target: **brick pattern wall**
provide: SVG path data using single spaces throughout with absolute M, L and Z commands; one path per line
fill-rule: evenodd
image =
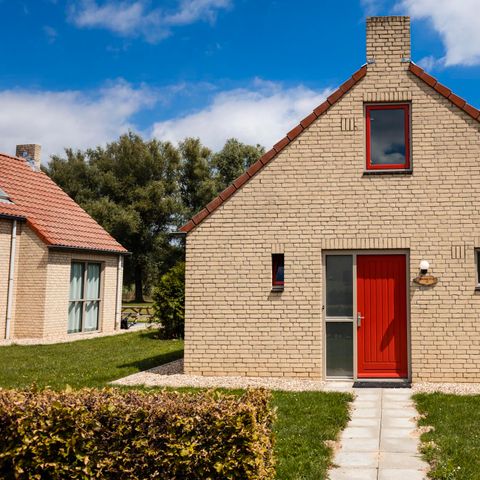
M 11 237 L 12 221 L 0 219 L 0 339 L 4 338 L 5 334 L 8 286 L 9 265 L 10 259 L 10 251 Z
M 24 224 L 20 224 L 17 234 L 17 240 L 18 260 L 15 267 L 16 271 L 15 290 L 16 294 L 14 306 L 15 314 L 12 323 L 12 338 L 42 338 L 44 334 L 46 282 L 46 275 L 48 259 L 48 251 L 46 246 L 30 228 Z
M 11 331 L 11 338 L 32 338 L 59 339 L 67 336 L 68 305 L 70 280 L 70 265 L 73 260 L 101 262 L 103 268 L 101 281 L 102 295 L 99 330 L 103 333 L 113 332 L 120 320 L 121 304 L 121 289 L 123 278 L 123 268 L 118 272 L 118 255 L 89 254 L 63 251 L 50 251 L 34 232 L 23 223 L 17 222 L 17 239 Z M 8 220 L 0 220 L 0 339 L 5 338 L 7 296 L 12 222 Z M 68 336 L 72 338 L 88 334 L 80 333 Z
M 418 275 L 418 265 L 423 258 L 430 262 L 430 272 L 440 279 L 433 289 L 410 284 L 411 363 L 413 380 L 480 382 L 480 293 L 475 291 L 476 281 L 474 249 L 480 246 L 480 124 L 461 111 L 409 72 L 401 57 L 409 54 L 408 24 L 401 19 L 369 23 L 369 54 L 375 53 L 376 65 L 369 65 L 367 76 L 325 114 L 315 122 L 229 200 L 187 236 L 185 369 L 188 373 L 214 375 L 290 376 L 320 378 L 323 374 L 322 251 L 326 249 L 403 248 L 410 253 L 410 280 Z M 365 175 L 364 100 L 380 94 L 387 98 L 404 98 L 406 91 L 411 102 L 412 150 L 413 174 Z M 285 253 L 285 292 L 271 293 L 271 253 Z M 355 130 L 342 129 L 342 118 L 354 118 Z M 460 244 L 463 255 L 452 254 Z M 381 29 L 391 31 L 386 41 Z
M 376 71 L 389 74 L 402 69 L 402 59 L 410 59 L 411 50 L 410 21 L 409 17 L 398 17 L 371 17 L 367 18 L 367 30 L 366 49 L 367 61 L 371 64 L 370 71 Z

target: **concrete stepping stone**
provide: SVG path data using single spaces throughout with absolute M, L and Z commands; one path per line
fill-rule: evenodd
M 340 448 L 335 455 L 333 461 L 335 468 L 330 469 L 328 479 L 336 480 L 427 480 L 428 464 L 423 461 L 418 450 L 419 440 L 416 431 L 415 418 L 418 414 L 414 407 L 409 390 L 399 389 L 369 389 L 355 389 L 356 398 L 353 403 L 350 422 L 340 436 Z

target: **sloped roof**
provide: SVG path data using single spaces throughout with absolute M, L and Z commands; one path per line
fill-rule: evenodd
M 186 234 L 198 225 L 223 203 L 228 200 L 231 196 L 261 170 L 287 146 L 306 129 L 319 117 L 322 115 L 366 75 L 367 69 L 366 64 L 356 72 L 311 113 L 306 117 L 283 138 L 278 142 L 258 160 L 253 164 L 229 186 L 215 198 L 203 209 L 198 213 L 187 223 L 179 229 Z
M 453 93 L 450 89 L 443 85 L 417 65 L 411 62 L 409 66 L 409 71 L 419 78 L 441 95 L 447 99 L 474 119 L 480 121 L 480 111 L 474 107 L 470 105 L 462 98 Z
M 319 106 L 309 115 L 305 118 L 283 138 L 270 150 L 263 155 L 258 161 L 253 164 L 229 186 L 188 222 L 179 229 L 186 234 L 191 231 L 204 220 L 246 183 L 285 148 L 292 141 L 313 123 L 316 119 L 322 115 L 333 105 L 344 96 L 347 92 L 365 76 L 367 72 L 367 66 L 364 65 L 333 93 Z M 409 71 L 426 83 L 441 95 L 446 98 L 459 108 L 476 120 L 480 121 L 480 111 L 455 94 L 411 61 L 409 67 Z
M 4 154 L 0 154 L 0 188 L 5 192 L 12 203 L 0 202 L 0 215 L 20 218 L 24 218 L 29 226 L 50 247 L 74 248 L 97 251 L 120 253 L 128 252 L 111 236 L 86 212 L 44 173 L 39 171 L 34 171 L 24 159 L 19 158 Z

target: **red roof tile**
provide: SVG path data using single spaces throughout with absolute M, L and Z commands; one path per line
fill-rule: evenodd
M 35 171 L 22 159 L 0 153 L 0 187 L 8 196 L 13 203 L 0 202 L 0 215 L 16 216 L 25 218 L 28 224 L 48 246 L 57 247 L 74 248 L 121 253 L 128 253 L 125 249 L 43 172 Z
M 256 174 L 264 168 L 264 166 L 280 153 L 285 147 L 313 123 L 313 121 L 325 112 L 366 75 L 367 69 L 364 65 L 334 92 L 319 106 L 313 110 L 313 112 L 304 119 L 283 138 L 275 144 L 273 148 L 265 153 L 259 160 L 262 165 L 255 164 L 239 177 L 206 207 L 198 213 L 187 223 L 180 228 L 181 232 L 188 233 L 204 220 L 223 203 L 229 199 L 232 195 L 252 178 Z
M 424 70 L 414 63 L 410 63 L 409 67 L 409 71 L 419 78 L 435 90 L 441 95 L 447 99 L 474 119 L 480 121 L 480 111 L 470 105 L 462 98 L 455 94 L 449 89 L 440 83 L 433 77 L 426 73 Z

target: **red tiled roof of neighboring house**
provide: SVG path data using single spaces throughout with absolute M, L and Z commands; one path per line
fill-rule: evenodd
M 25 219 L 29 227 L 50 247 L 58 247 L 120 253 L 128 252 L 72 199 L 44 173 L 40 171 L 34 171 L 28 163 L 23 159 L 0 153 L 0 187 L 6 194 L 12 203 L 0 201 L 0 216 L 10 216 Z
M 314 122 L 317 118 L 323 114 L 367 74 L 367 66 L 364 65 L 348 80 L 343 84 L 309 115 L 305 118 L 271 149 L 267 152 L 245 172 L 241 175 L 229 186 L 188 222 L 179 229 L 186 234 L 196 227 L 245 184 L 267 164 L 274 158 L 291 142 Z M 473 118 L 480 121 L 480 111 L 452 92 L 418 66 L 411 62 L 409 66 L 409 71 L 422 80 L 440 94 Z
M 215 198 L 202 210 L 198 213 L 187 223 L 180 228 L 180 231 L 187 233 L 193 229 L 222 204 L 226 201 L 239 189 L 261 170 L 287 146 L 306 129 L 319 117 L 322 115 L 367 74 L 367 68 L 365 64 L 355 73 L 310 114 L 306 117 L 283 138 L 278 142 L 258 160 L 254 163 L 228 187 Z

